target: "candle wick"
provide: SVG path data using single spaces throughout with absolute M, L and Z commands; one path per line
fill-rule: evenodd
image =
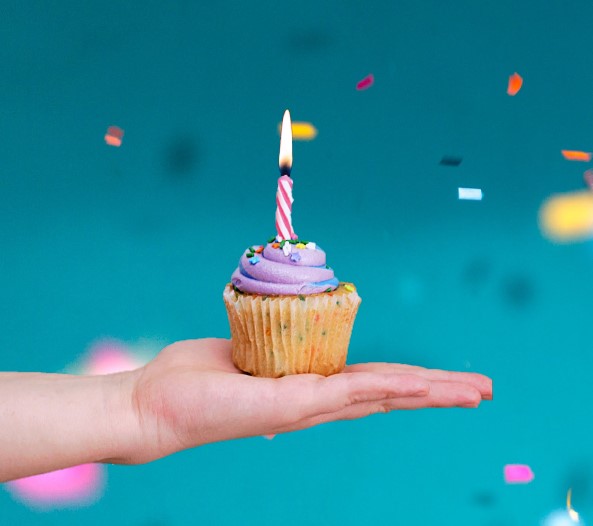
M 280 166 L 280 172 L 281 176 L 286 175 L 290 177 L 291 173 L 291 166 L 286 164 L 284 164 Z

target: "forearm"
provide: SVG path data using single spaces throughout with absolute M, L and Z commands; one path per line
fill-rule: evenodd
M 0 482 L 90 462 L 111 462 L 126 463 L 137 443 L 137 426 L 132 400 L 133 384 L 129 373 L 101 376 L 79 376 L 35 373 L 0 373 Z

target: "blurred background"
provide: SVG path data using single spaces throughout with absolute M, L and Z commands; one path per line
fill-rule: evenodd
M 268 440 L 256 438 L 209 445 L 139 467 L 93 466 L 49 479 L 0 485 L 0 524 L 172 526 L 190 524 L 241 525 L 361 524 L 402 525 L 557 526 L 575 522 L 565 511 L 568 489 L 581 524 L 593 523 L 593 467 L 591 403 L 593 292 L 593 229 L 587 226 L 593 207 L 560 213 L 562 221 L 586 223 L 555 237 L 538 223 L 543 203 L 556 193 L 589 192 L 582 176 L 591 163 L 566 160 L 560 150 L 593 150 L 593 71 L 590 52 L 593 5 L 590 1 L 460 0 L 193 2 L 62 2 L 4 1 L 0 18 L 0 371 L 80 372 L 115 360 L 115 368 L 148 359 L 167 343 L 182 339 L 230 335 L 221 294 L 244 248 L 273 236 L 280 119 L 288 107 L 294 121 L 312 123 L 318 134 L 294 142 L 294 224 L 297 234 L 321 244 L 339 278 L 355 282 L 363 299 L 351 341 L 349 361 L 392 361 L 488 374 L 494 379 L 495 400 L 475 410 L 430 410 L 374 416 L 360 421 L 334 423 Z M 507 464 L 528 464 L 536 478 L 523 484 L 507 484 L 502 471 Z M 482 201 L 458 199 L 459 187 L 482 189 Z M 524 80 L 514 97 L 506 91 L 514 72 Z

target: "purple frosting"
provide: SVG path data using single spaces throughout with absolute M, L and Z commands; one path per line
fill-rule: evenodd
M 251 257 L 247 257 L 249 250 L 242 255 L 238 267 L 233 274 L 231 280 L 233 285 L 242 292 L 264 295 L 305 295 L 319 293 L 337 289 L 339 282 L 331 268 L 327 268 L 325 252 L 319 248 L 296 248 L 296 244 L 290 244 L 291 251 L 287 254 L 280 248 L 274 248 L 268 243 L 262 252 Z

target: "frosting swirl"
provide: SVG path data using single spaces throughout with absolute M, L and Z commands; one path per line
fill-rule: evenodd
M 250 248 L 241 257 L 238 267 L 234 272 L 231 279 L 233 285 L 242 292 L 265 295 L 308 295 L 337 289 L 339 282 L 332 269 L 327 266 L 325 252 L 313 243 L 291 243 L 287 241 L 281 244 L 277 243 L 269 243 L 264 247 Z

